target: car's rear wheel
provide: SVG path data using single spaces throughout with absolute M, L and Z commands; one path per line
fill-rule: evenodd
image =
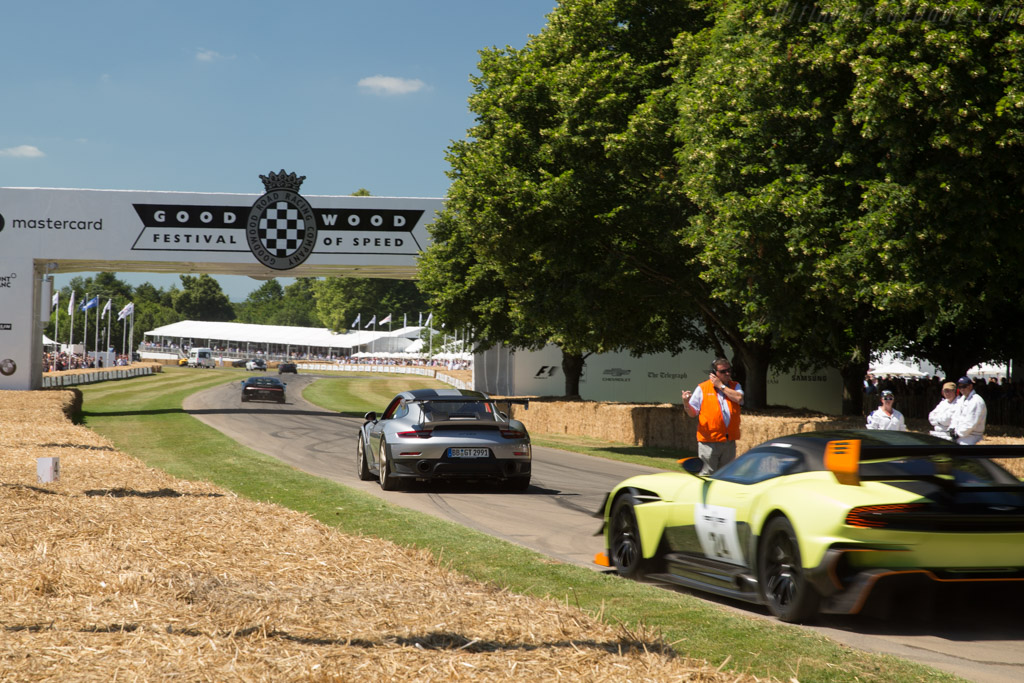
M 369 481 L 374 479 L 374 475 L 370 472 L 365 452 L 365 445 L 361 434 L 357 440 L 357 475 L 360 480 L 365 481 Z
M 379 482 L 383 491 L 397 491 L 400 487 L 400 480 L 392 474 L 389 460 L 386 455 L 385 450 L 382 443 L 381 453 L 379 459 Z
M 807 580 L 802 564 L 798 541 L 791 523 L 784 517 L 776 517 L 765 526 L 761 539 L 758 556 L 758 576 L 761 593 L 769 610 L 783 622 L 802 622 L 817 614 L 820 596 Z
M 632 495 L 619 496 L 613 505 L 609 520 L 610 530 L 610 549 L 612 565 L 620 576 L 628 578 L 638 579 L 657 570 L 658 560 L 644 558 L 637 520 L 634 510 L 638 502 Z

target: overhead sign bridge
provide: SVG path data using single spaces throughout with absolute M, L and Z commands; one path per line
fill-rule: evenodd
M 418 255 L 430 242 L 427 226 L 443 206 L 440 198 L 397 198 L 354 196 L 303 196 L 298 192 L 305 177 L 283 171 L 259 176 L 266 190 L 260 195 L 27 188 L 0 188 L 0 389 L 34 390 L 42 386 L 42 332 L 50 317 L 53 273 L 98 271 L 246 275 L 259 279 L 326 276 L 415 279 Z

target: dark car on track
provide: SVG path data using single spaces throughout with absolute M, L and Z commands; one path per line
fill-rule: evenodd
M 642 475 L 622 481 L 610 492 L 600 510 L 607 550 L 595 560 L 629 578 L 649 578 L 764 605 L 782 621 L 805 621 L 820 613 L 857 614 L 874 588 L 894 580 L 904 590 L 918 584 L 924 590 L 989 588 L 1017 597 L 1024 591 L 1024 484 L 993 459 L 1024 457 L 1024 446 L 959 446 L 947 440 L 910 432 L 854 430 L 804 433 L 770 439 L 710 475 L 701 476 L 699 459 L 682 460 L 684 471 Z
M 398 393 L 379 416 L 374 412 L 367 413 L 357 440 L 357 473 L 361 480 L 378 479 L 383 490 L 397 490 L 405 483 L 417 480 L 488 480 L 498 482 L 511 491 L 527 490 L 530 482 L 532 453 L 530 437 L 524 425 L 499 409 L 499 403 L 529 404 L 525 399 L 495 401 L 485 394 L 474 391 L 454 389 L 417 389 Z
M 292 362 L 281 362 L 278 366 L 278 374 L 282 374 L 287 373 L 297 374 L 297 365 Z
M 241 402 L 256 401 L 273 401 L 284 404 L 286 400 L 286 385 L 278 379 L 270 376 L 256 376 L 242 381 Z

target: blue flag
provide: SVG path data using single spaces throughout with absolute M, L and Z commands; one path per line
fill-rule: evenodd
M 96 296 L 81 304 L 80 310 L 84 311 L 89 309 L 96 308 L 99 304 L 99 296 Z

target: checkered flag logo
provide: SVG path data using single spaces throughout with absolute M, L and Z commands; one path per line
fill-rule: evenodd
M 287 270 L 302 264 L 314 250 L 317 237 L 316 213 L 308 202 L 297 191 L 305 177 L 287 173 L 282 169 L 280 173 L 271 173 L 266 176 L 260 176 L 267 191 L 252 205 L 246 226 L 247 239 L 251 252 L 261 263 L 275 270 Z
M 287 257 L 297 251 L 304 241 L 305 233 L 305 224 L 298 209 L 286 201 L 280 201 L 267 208 L 260 220 L 259 229 L 259 237 L 261 242 L 272 255 L 279 257 Z

